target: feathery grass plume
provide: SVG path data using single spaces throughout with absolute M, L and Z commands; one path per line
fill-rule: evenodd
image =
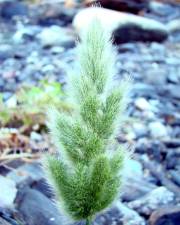
M 110 34 L 104 30 L 98 19 L 94 19 L 92 23 L 88 25 L 87 30 L 82 34 L 81 41 L 78 46 L 80 76 L 73 76 L 69 82 L 71 87 L 69 97 L 73 103 L 74 107 L 74 111 L 70 115 L 66 115 L 54 109 L 49 112 L 49 128 L 54 142 L 58 150 L 58 156 L 47 155 L 44 162 L 47 179 L 55 191 L 57 202 L 60 207 L 74 220 L 86 220 L 86 224 L 90 224 L 94 216 L 100 211 L 105 209 L 117 198 L 122 181 L 122 173 L 123 167 L 126 157 L 126 152 L 119 147 L 116 151 L 112 151 L 112 141 L 117 130 L 117 125 L 124 111 L 125 105 L 126 95 L 128 88 L 128 81 L 123 81 L 121 85 L 113 86 L 113 80 L 115 61 L 115 55 L 111 40 Z

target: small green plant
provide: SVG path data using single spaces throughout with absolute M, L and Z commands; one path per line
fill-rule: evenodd
M 70 111 L 71 107 L 65 103 L 62 99 L 64 95 L 63 90 L 62 92 L 61 84 L 57 82 L 49 82 L 46 80 L 41 80 L 38 86 L 32 86 L 34 87 L 29 86 L 23 87 L 12 97 L 14 98 L 16 103 L 12 106 L 10 106 L 3 102 L 2 96 L 0 94 L 0 124 L 1 126 L 5 126 L 7 124 L 14 124 L 14 121 L 18 121 L 23 123 L 21 124 L 24 125 L 30 126 L 37 123 L 44 124 L 45 122 L 45 112 L 49 106 L 49 104 L 56 105 L 59 109 L 60 110 L 66 111 Z
M 122 118 L 125 106 L 126 95 L 128 87 L 128 80 L 124 80 L 121 84 L 113 85 L 113 79 L 115 63 L 115 55 L 110 38 L 109 33 L 105 32 L 102 26 L 98 20 L 94 20 L 88 27 L 86 32 L 82 34 L 81 42 L 78 47 L 80 76 L 71 76 L 69 83 L 69 100 L 73 103 L 74 109 L 71 115 L 67 115 L 55 109 L 50 110 L 49 115 L 49 127 L 51 135 L 58 150 L 56 155 L 46 155 L 43 163 L 48 180 L 55 191 L 58 206 L 68 215 L 75 220 L 86 220 L 86 225 L 90 224 L 96 214 L 105 209 L 117 198 L 122 181 L 122 172 L 127 154 L 115 141 L 114 137 L 117 132 L 117 126 Z

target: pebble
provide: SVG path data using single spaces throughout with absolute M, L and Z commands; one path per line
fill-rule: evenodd
M 34 131 L 32 131 L 30 135 L 30 139 L 34 141 L 41 141 L 42 139 L 42 135 Z
M 149 103 L 145 98 L 141 97 L 139 99 L 138 97 L 135 101 L 135 105 L 138 109 L 143 110 L 149 110 L 150 108 L 150 104 Z
M 133 129 L 136 135 L 136 139 L 137 138 L 143 137 L 148 135 L 148 131 L 145 125 L 144 125 L 140 123 L 134 123 L 133 125 Z
M 117 205 L 116 205 L 119 211 L 122 216 L 122 218 L 123 224 L 130 225 L 145 225 L 145 222 L 143 218 L 135 211 L 129 208 L 125 205 L 120 202 L 118 202 Z
M 168 88 L 170 95 L 174 98 L 178 99 L 179 101 L 180 97 L 180 94 L 179 85 L 169 85 Z
M 128 180 L 129 177 L 133 177 L 135 176 L 141 178 L 143 175 L 143 169 L 141 163 L 136 160 L 132 159 L 128 159 L 130 160 L 127 160 L 124 171 L 125 175 L 125 176 Z
M 12 46 L 11 46 L 7 44 L 1 44 L 0 47 L 0 61 L 3 61 L 7 59 L 12 57 L 13 55 L 13 51 Z
M 158 138 L 167 137 L 168 135 L 167 129 L 166 128 L 162 123 L 158 121 L 154 121 L 154 122 L 149 123 L 149 127 L 150 133 L 153 138 Z
M 146 179 L 143 177 L 131 176 L 124 180 L 124 184 L 121 191 L 121 199 L 126 202 L 134 201 L 135 200 L 141 197 L 150 192 L 157 187 L 157 186 L 152 183 L 151 183 Z
M 170 170 L 169 172 L 171 176 L 171 178 L 179 187 L 180 185 L 180 170 Z
M 74 40 L 73 36 L 69 35 L 67 32 L 67 30 L 61 27 L 53 25 L 54 26 L 52 26 L 48 28 L 44 28 L 37 36 L 37 37 L 40 41 L 43 47 L 51 46 L 55 46 L 59 45 L 63 47 L 67 47 L 69 45 L 73 45 L 74 41 Z

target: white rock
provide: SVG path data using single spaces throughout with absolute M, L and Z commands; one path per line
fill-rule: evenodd
M 174 193 L 173 193 L 166 188 L 162 186 L 163 187 L 159 187 L 153 190 L 149 193 L 143 197 L 129 203 L 128 202 L 128 206 L 133 209 L 140 213 L 147 215 L 150 215 L 152 212 L 160 207 L 167 206 L 172 203 L 173 203 L 174 199 Z
M 136 107 L 141 110 L 149 110 L 150 109 L 150 105 L 148 101 L 144 98 L 142 97 L 140 97 L 136 99 L 134 104 L 135 104 Z
M 161 122 L 155 121 L 156 122 L 151 122 L 149 125 L 149 127 L 150 133 L 153 138 L 159 138 L 168 136 L 168 133 L 166 128 Z
M 0 175 L 0 207 L 9 207 L 9 208 L 13 207 L 13 203 L 15 199 L 17 192 L 16 186 L 14 181 L 5 177 L 4 177 Z
M 94 7 L 90 8 L 87 8 L 80 11 L 75 17 L 73 21 L 73 24 L 76 30 L 80 33 L 83 31 L 92 20 L 95 17 L 99 19 L 104 27 L 112 33 L 114 37 L 117 42 L 126 42 L 135 40 L 148 41 L 162 41 L 166 38 L 168 33 L 165 25 L 155 20 L 127 13 L 118 12 L 116 11 L 98 7 Z

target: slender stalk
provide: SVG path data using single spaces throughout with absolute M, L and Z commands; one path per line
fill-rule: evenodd
M 91 225 L 91 220 L 92 219 L 88 218 L 86 220 L 86 225 Z

